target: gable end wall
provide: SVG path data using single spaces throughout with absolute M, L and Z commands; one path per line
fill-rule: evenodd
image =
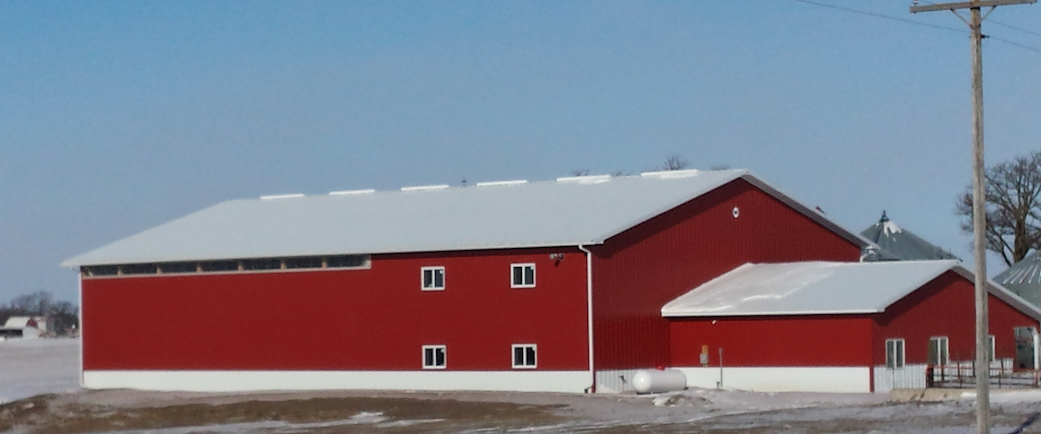
M 819 260 L 838 261 L 857 261 L 861 252 L 858 246 L 741 179 L 738 179 L 611 238 L 603 245 L 593 247 L 594 359 L 597 370 L 624 369 L 666 366 L 670 363 L 668 321 L 661 317 L 660 310 L 665 303 L 708 281 L 745 263 L 770 263 Z M 736 206 L 738 218 L 732 214 Z

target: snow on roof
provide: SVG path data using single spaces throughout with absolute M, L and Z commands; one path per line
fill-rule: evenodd
M 21 329 L 29 327 L 37 327 L 32 317 L 26 316 L 12 316 L 7 319 L 3 327 L 3 328 L 8 329 Z
M 667 303 L 661 310 L 663 317 L 749 316 L 758 315 L 858 314 L 883 312 L 889 306 L 944 273 L 952 270 L 971 281 L 973 276 L 958 261 L 942 260 L 854 263 L 830 262 L 809 262 L 770 264 L 745 264 Z M 994 295 L 1034 318 L 1041 319 L 1041 312 L 1017 296 L 991 282 L 989 290 Z
M 878 222 L 861 232 L 860 235 L 879 246 L 883 251 L 894 259 L 905 260 L 950 260 L 959 258 L 909 231 L 898 226 L 887 217 L 884 210 Z
M 468 250 L 600 244 L 610 237 L 736 179 L 744 179 L 861 247 L 869 244 L 864 239 L 844 229 L 743 170 L 707 171 L 692 170 L 650 173 L 625 177 L 595 176 L 562 178 L 555 181 L 486 183 L 476 187 L 406 189 L 362 194 L 335 193 L 319 196 L 287 195 L 256 200 L 231 200 L 197 212 L 65 261 L 64 266 L 94 265 L 324 255 Z
M 1041 254 L 1034 252 L 996 276 L 993 280 L 1018 295 L 1022 297 L 1036 306 L 1041 306 Z

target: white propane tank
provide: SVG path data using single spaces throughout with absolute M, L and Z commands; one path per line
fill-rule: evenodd
M 686 388 L 686 376 L 680 371 L 672 369 L 663 369 L 661 370 L 639 370 L 633 375 L 631 383 L 637 393 L 658 393 L 682 390 Z

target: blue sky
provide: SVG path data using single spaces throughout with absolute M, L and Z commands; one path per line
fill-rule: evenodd
M 967 34 L 836 10 L 794 1 L 604 1 L 480 1 L 140 2 L 0 2 L 0 301 L 25 292 L 48 289 L 64 299 L 76 299 L 76 273 L 59 266 L 60 261 L 225 200 L 283 193 L 321 194 L 334 190 L 515 179 L 546 180 L 584 168 L 596 173 L 648 171 L 671 154 L 683 155 L 698 169 L 719 165 L 749 169 L 809 205 L 821 207 L 837 223 L 858 232 L 876 221 L 884 208 L 898 224 L 970 261 L 969 238 L 960 232 L 953 201 L 971 180 L 969 40 Z M 1041 53 L 989 39 L 984 47 L 988 163 L 1040 149 Z M 966 27 L 950 13 L 908 14 L 909 1 L 818 1 L 961 30 Z M 999 8 L 989 19 L 1041 33 L 1041 5 Z M 985 33 L 1041 49 L 1041 36 L 986 23 Z M 990 275 L 1005 268 L 997 258 L 991 258 Z

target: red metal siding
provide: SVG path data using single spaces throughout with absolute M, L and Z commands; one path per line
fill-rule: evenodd
M 538 370 L 587 370 L 586 264 L 584 255 L 573 248 L 374 256 L 370 270 L 308 271 L 84 279 L 83 283 L 84 369 L 94 370 L 420 370 L 422 344 L 447 344 L 447 370 L 511 370 L 511 343 L 538 344 Z M 536 263 L 537 288 L 510 289 L 510 263 Z M 446 266 L 446 290 L 420 291 L 421 266 Z M 551 261 L 549 253 L 566 253 L 563 261 Z
M 603 246 L 593 246 L 595 360 L 597 369 L 622 369 L 658 366 L 669 364 L 669 323 L 659 315 L 664 303 L 746 262 L 765 263 L 816 260 L 857 261 L 861 252 L 858 246 L 843 238 L 743 180 L 736 180 L 730 183 L 609 239 Z M 736 206 L 740 212 L 736 219 L 732 213 Z
M 719 349 L 723 348 L 723 361 L 726 366 L 757 367 L 770 366 L 869 366 L 872 358 L 872 345 L 873 321 L 868 317 L 861 315 L 829 315 L 807 316 L 788 316 L 741 318 L 695 318 L 670 320 L 671 344 L 671 366 L 700 366 L 700 356 L 703 344 L 709 347 L 709 366 L 719 366 Z
M 939 336 L 948 336 L 949 354 L 951 361 L 970 361 L 975 355 L 975 303 L 973 283 L 953 271 L 949 271 L 888 308 L 884 313 L 876 316 L 873 365 L 885 365 L 885 339 L 902 337 L 905 341 L 905 359 L 908 364 L 926 364 L 929 338 Z M 1018 327 L 1037 326 L 1037 321 L 1022 313 L 1003 301 L 991 295 L 989 299 L 989 331 L 995 338 L 996 358 L 1015 358 L 1015 347 L 1013 328 Z

